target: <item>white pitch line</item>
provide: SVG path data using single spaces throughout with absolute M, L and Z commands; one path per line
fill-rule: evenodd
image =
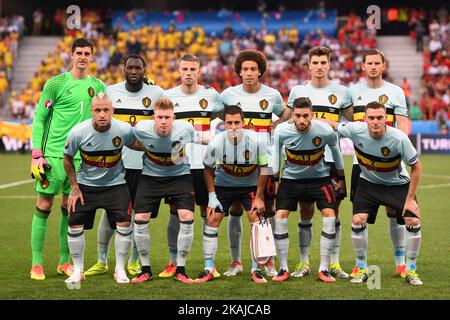
M 436 178 L 445 179 L 450 179 L 450 176 L 445 175 L 429 174 L 425 173 L 421 175 L 424 177 Z
M 11 183 L 0 185 L 0 189 L 5 189 L 14 187 L 25 184 L 30 183 L 34 181 L 33 179 L 25 179 L 27 180 L 22 180 Z
M 28 195 L 3 195 L 5 196 L 0 196 L 0 199 L 36 199 L 37 197 L 35 194 L 34 196 Z
M 419 189 L 432 189 L 446 187 L 450 187 L 450 183 L 446 183 L 448 184 L 437 184 L 427 185 L 419 186 Z

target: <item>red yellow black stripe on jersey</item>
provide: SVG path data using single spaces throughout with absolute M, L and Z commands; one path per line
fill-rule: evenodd
M 179 162 L 177 163 L 173 162 L 173 157 L 176 156 L 170 153 L 163 153 L 151 152 L 147 150 L 145 150 L 146 158 L 156 164 L 160 166 L 171 166 L 179 164 Z M 183 158 L 184 156 L 184 149 L 182 149 L 178 151 L 178 159 Z
M 130 123 L 130 125 L 134 127 L 139 121 L 144 120 L 152 120 L 153 118 L 153 110 L 133 109 L 119 108 L 114 109 L 113 117 L 116 119 L 126 122 Z
M 354 114 L 353 119 L 355 121 L 365 122 L 365 110 L 366 106 L 354 106 L 353 109 Z M 386 115 L 387 113 L 386 125 L 393 127 L 395 118 L 394 110 L 395 109 L 386 107 Z
M 100 168 L 111 168 L 118 164 L 121 160 L 122 152 L 122 148 L 119 149 L 102 151 L 89 152 L 89 151 L 80 150 L 80 154 L 82 159 L 82 162 L 88 165 Z
M 389 158 L 385 158 L 379 157 L 365 153 L 360 150 L 355 146 L 355 152 L 358 162 L 362 166 L 364 166 L 367 170 L 379 172 L 389 172 L 397 170 L 401 164 L 401 156 L 400 154 L 394 157 Z
M 179 112 L 175 113 L 177 121 L 178 120 L 185 120 L 192 124 L 193 125 L 195 130 L 198 131 L 209 131 L 210 129 L 211 115 L 212 112 L 208 111 L 191 111 L 189 112 Z
M 334 121 L 339 122 L 340 118 L 340 112 L 339 108 L 335 108 L 330 106 L 327 106 L 313 105 L 313 118 L 318 119 L 325 119 Z
M 251 175 L 256 169 L 257 168 L 257 164 L 224 164 L 226 163 L 222 164 L 222 167 L 226 173 L 232 176 L 239 177 L 247 177 Z
M 261 112 L 244 112 L 244 128 L 255 131 L 256 132 L 268 132 L 270 133 L 271 128 L 270 128 L 272 121 L 272 114 L 271 112 L 267 113 Z
M 288 162 L 299 165 L 304 166 L 313 166 L 318 164 L 324 157 L 324 147 L 310 150 L 292 150 L 287 148 L 285 149 Z

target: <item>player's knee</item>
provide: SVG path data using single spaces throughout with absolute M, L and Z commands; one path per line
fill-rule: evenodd
M 150 217 L 150 213 L 136 213 L 134 217 L 135 224 L 136 223 L 144 223 L 149 221 Z
M 289 214 L 289 211 L 287 210 L 279 210 L 276 212 L 275 219 L 283 219 L 288 218 Z
M 131 225 L 131 222 L 125 221 L 123 222 L 116 222 L 116 225 L 119 227 L 127 228 L 128 227 Z
M 48 197 L 38 196 L 36 206 L 38 208 L 41 210 L 46 211 L 51 211 L 52 209 L 54 198 L 55 197 Z M 66 206 L 64 207 L 67 207 L 67 203 Z
M 363 225 L 367 223 L 367 217 L 366 215 L 356 214 L 357 215 L 353 215 L 352 220 L 352 224 L 357 225 Z
M 183 209 L 181 210 L 182 209 L 178 210 L 178 215 L 180 222 L 193 221 L 194 219 L 194 213 L 192 211 Z
M 420 223 L 420 219 L 416 218 L 406 217 L 404 218 L 405 222 L 405 225 L 408 227 L 415 227 L 419 225 Z

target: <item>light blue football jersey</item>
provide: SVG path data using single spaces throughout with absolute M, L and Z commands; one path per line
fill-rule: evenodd
M 241 187 L 256 186 L 259 172 L 258 167 L 267 165 L 268 161 L 266 141 L 262 142 L 258 138 L 257 133 L 244 129 L 242 129 L 243 135 L 241 141 L 231 142 L 227 137 L 226 131 L 220 133 L 213 138 L 208 145 L 204 160 L 204 165 L 215 169 L 215 185 L 225 187 Z
M 72 157 L 80 150 L 81 162 L 77 176 L 77 183 L 85 185 L 98 187 L 119 185 L 125 183 L 125 170 L 122 160 L 122 150 L 125 146 L 133 144 L 136 139 L 133 132 L 133 128 L 127 123 L 112 118 L 110 129 L 104 132 L 100 132 L 94 129 L 92 119 L 88 119 L 72 128 L 66 141 L 64 153 Z
M 127 122 L 134 127 L 139 121 L 144 119 L 149 120 L 153 119 L 153 106 L 156 101 L 163 96 L 164 90 L 160 87 L 156 85 L 149 85 L 144 83 L 142 89 L 137 92 L 129 92 L 125 86 L 126 80 L 107 87 L 106 90 L 106 95 L 111 99 L 115 109 L 114 112 L 113 117 L 119 120 Z M 125 147 L 122 152 L 123 159 L 125 168 L 130 169 L 142 169 L 143 167 L 142 161 L 143 153 L 142 151 L 136 151 Z
M 331 82 L 326 87 L 320 88 L 315 87 L 309 82 L 304 85 L 296 85 L 291 89 L 288 100 L 288 106 L 292 108 L 293 102 L 300 97 L 308 97 L 311 101 L 313 109 L 313 117 L 317 119 L 326 119 L 339 122 L 341 117 L 342 111 L 352 106 L 350 93 L 347 87 Z M 325 146 L 325 162 L 334 162 L 329 147 Z
M 197 134 L 204 136 L 211 136 L 211 130 L 210 126 L 212 113 L 216 113 L 222 111 L 224 107 L 220 99 L 218 92 L 213 88 L 200 85 L 197 92 L 190 94 L 183 93 L 181 86 L 176 87 L 165 91 L 164 95 L 171 100 L 175 107 L 174 111 L 177 120 L 185 120 L 192 124 Z M 203 159 L 207 146 L 193 143 L 186 146 L 186 154 L 189 160 L 191 170 L 192 169 L 203 169 Z
M 410 179 L 407 171 L 402 164 L 402 160 L 409 165 L 416 163 L 418 159 L 418 155 L 407 135 L 398 129 L 386 125 L 386 133 L 381 139 L 374 139 L 369 135 L 367 123 L 359 122 L 352 123 L 342 123 L 338 125 L 337 130 L 339 133 L 348 138 L 353 142 L 358 163 L 361 168 L 361 178 L 365 179 L 375 184 L 390 185 L 399 185 L 408 183 Z
M 166 137 L 161 137 L 154 130 L 155 120 L 142 120 L 135 126 L 135 134 L 144 146 L 145 150 L 143 165 L 143 170 L 142 174 L 159 177 L 174 176 L 178 176 L 191 173 L 188 160 L 186 156 L 185 149 L 186 144 L 195 142 L 195 130 L 191 124 L 183 120 L 174 120 L 173 125 L 172 134 Z
M 280 168 L 282 147 L 284 146 L 286 155 L 282 171 L 281 177 L 287 179 L 310 179 L 321 178 L 330 176 L 330 168 L 326 163 L 324 158 L 325 148 L 326 144 L 331 147 L 338 148 L 338 139 L 337 135 L 331 126 L 322 121 L 313 119 L 311 122 L 311 128 L 305 133 L 300 132 L 294 123 L 285 122 L 277 126 L 274 133 L 273 160 L 273 168 L 274 172 L 279 172 Z M 342 161 L 342 155 L 338 149 L 337 150 L 340 156 Z

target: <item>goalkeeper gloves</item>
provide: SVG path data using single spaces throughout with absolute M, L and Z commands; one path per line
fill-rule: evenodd
M 51 167 L 46 161 L 43 156 L 41 149 L 32 150 L 31 174 L 32 178 L 42 182 L 43 181 L 47 181 L 46 172 L 47 171 L 51 169 Z
M 215 192 L 209 192 L 208 195 L 209 199 L 208 203 L 208 207 L 216 209 L 220 209 L 220 211 L 223 211 L 223 207 L 219 201 L 217 197 Z

